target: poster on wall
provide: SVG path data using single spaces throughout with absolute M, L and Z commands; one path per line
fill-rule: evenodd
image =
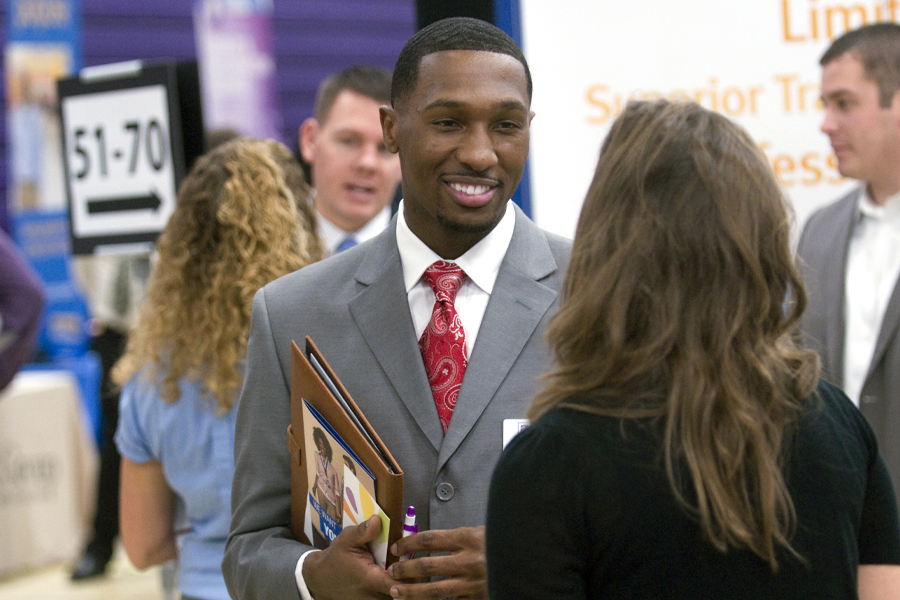
M 279 139 L 282 123 L 277 101 L 272 23 L 273 0 L 194 0 L 193 7 L 194 28 L 203 94 L 203 108 L 208 130 L 228 129 L 244 135 Z
M 88 344 L 87 307 L 70 273 L 71 254 L 68 233 L 61 130 L 58 109 L 57 80 L 80 69 L 82 60 L 80 10 L 80 0 L 7 0 L 6 46 L 3 50 L 7 97 L 7 170 L 5 202 L 0 202 L 0 223 L 8 229 L 41 278 L 47 300 L 37 352 L 41 360 L 75 360 L 86 352 Z M 89 379 L 90 366 L 83 370 L 74 366 L 81 380 Z
M 598 158 L 601 144 L 613 121 L 630 99 L 664 98 L 695 101 L 743 125 L 765 153 L 796 213 L 796 232 L 812 211 L 844 194 L 855 182 L 840 177 L 827 137 L 819 130 L 823 113 L 819 104 L 820 56 L 835 37 L 862 24 L 900 19 L 900 4 L 895 0 L 862 3 L 818 2 L 814 0 L 731 0 L 644 0 L 637 11 L 634 4 L 603 0 L 521 0 L 524 45 L 534 82 L 531 164 L 532 203 L 535 220 L 544 228 L 571 237 Z
M 7 42 L 4 54 L 7 96 L 8 148 L 8 172 L 7 205 L 11 214 L 35 210 L 59 210 L 65 207 L 65 192 L 56 90 L 56 80 L 80 68 L 80 31 L 78 22 L 79 6 L 75 0 L 61 0 L 51 3 L 32 0 L 8 0 Z

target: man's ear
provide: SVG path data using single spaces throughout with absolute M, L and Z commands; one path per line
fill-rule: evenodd
M 301 155 L 308 164 L 313 164 L 315 155 L 316 142 L 319 131 L 319 127 L 318 123 L 315 119 L 310 117 L 304 120 L 299 128 L 298 137 L 298 143 Z
M 399 149 L 396 138 L 397 137 L 398 117 L 397 111 L 387 106 L 381 106 L 379 110 L 386 150 L 392 153 L 397 153 Z

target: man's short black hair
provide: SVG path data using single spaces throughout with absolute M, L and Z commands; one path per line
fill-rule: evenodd
M 358 94 L 372 99 L 385 105 L 391 102 L 391 75 L 389 71 L 378 67 L 363 65 L 349 67 L 327 78 L 320 84 L 315 103 L 315 118 L 320 124 L 326 121 L 331 109 L 339 94 L 346 89 Z
M 900 88 L 900 25 L 893 23 L 874 23 L 848 32 L 836 39 L 821 57 L 819 64 L 823 67 L 832 61 L 848 53 L 854 53 L 863 64 L 865 76 L 878 85 L 880 105 L 885 108 L 890 106 L 895 94 Z
M 391 91 L 391 104 L 396 110 L 410 96 L 416 85 L 419 65 L 423 57 L 436 52 L 456 50 L 484 51 L 510 55 L 523 65 L 526 74 L 528 98 L 530 102 L 532 93 L 532 81 L 527 62 L 520 48 L 505 32 L 493 25 L 482 20 L 466 17 L 454 17 L 435 22 L 419 31 L 406 43 L 399 56 L 394 70 Z

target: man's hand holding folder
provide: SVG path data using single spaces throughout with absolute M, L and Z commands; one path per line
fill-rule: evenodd
M 402 598 L 406 600 L 456 598 L 486 598 L 486 577 L 484 527 L 425 531 L 401 539 L 402 472 L 311 340 L 306 338 L 306 355 L 295 345 L 293 350 L 292 399 L 292 426 L 289 437 L 304 430 L 298 408 L 304 399 L 311 401 L 347 440 L 353 440 L 359 453 L 376 471 L 379 501 L 391 518 L 391 561 L 414 552 L 415 558 L 389 566 L 387 571 L 376 564 L 367 544 L 378 537 L 382 523 L 375 515 L 358 526 L 346 526 L 323 551 L 309 554 L 303 564 L 303 578 L 314 600 L 388 598 Z M 292 491 L 297 492 L 292 517 L 298 518 L 295 533 L 301 532 L 308 485 L 299 443 L 292 450 L 296 457 L 294 473 L 298 480 Z
M 379 535 L 381 524 L 377 517 L 373 517 L 358 527 L 346 527 L 335 539 L 327 549 L 309 555 L 303 564 L 303 576 L 312 597 L 317 600 L 401 598 L 405 600 L 437 600 L 454 597 L 460 599 L 486 599 L 486 568 L 484 560 L 484 527 L 445 530 L 425 531 L 398 540 L 391 548 L 391 553 L 397 557 L 415 552 L 416 558 L 392 564 L 386 572 L 375 564 L 366 544 Z M 443 578 L 436 581 L 430 581 L 434 577 Z M 336 596 L 329 593 L 338 589 Z
M 373 516 L 359 526 L 345 527 L 324 551 L 310 553 L 303 563 L 303 577 L 311 596 L 316 600 L 379 599 L 383 600 L 388 597 L 391 586 L 395 583 L 384 569 L 376 564 L 367 544 L 379 535 L 381 528 L 381 521 L 377 516 Z

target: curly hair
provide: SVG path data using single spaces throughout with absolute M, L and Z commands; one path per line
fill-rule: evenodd
M 792 551 L 790 542 L 796 514 L 781 469 L 790 429 L 819 378 L 818 356 L 797 346 L 794 336 L 807 299 L 789 247 L 790 220 L 786 201 L 764 156 L 746 132 L 726 118 L 692 103 L 630 102 L 607 137 L 579 219 L 561 307 L 546 332 L 557 363 L 528 414 L 534 420 L 558 405 L 620 418 L 659 418 L 664 425 L 663 450 L 667 474 L 675 496 L 698 520 L 707 539 L 720 551 L 745 546 L 777 570 L 776 546 Z
M 216 404 L 219 415 L 232 407 L 242 382 L 242 366 L 248 341 L 253 296 L 264 284 L 322 258 L 315 217 L 309 202 L 309 190 L 299 165 L 285 146 L 272 140 L 240 138 L 217 147 L 199 159 L 181 185 L 174 212 L 157 242 L 158 255 L 137 324 L 130 333 L 125 353 L 113 369 L 113 380 L 121 385 L 138 372 L 144 372 L 159 385 L 162 399 L 170 404 L 180 397 L 179 380 L 184 377 L 200 379 L 203 398 Z

